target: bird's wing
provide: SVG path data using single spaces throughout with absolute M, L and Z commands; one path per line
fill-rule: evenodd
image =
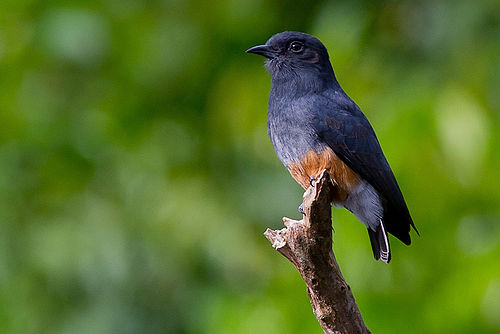
M 313 126 L 320 139 L 328 145 L 345 163 L 378 191 L 385 201 L 384 206 L 384 220 L 387 230 L 404 242 L 410 244 L 409 234 L 410 226 L 414 226 L 404 199 L 393 173 L 385 157 L 372 127 L 364 115 L 354 103 L 343 105 L 329 102 L 320 106 L 314 106 L 317 112 Z

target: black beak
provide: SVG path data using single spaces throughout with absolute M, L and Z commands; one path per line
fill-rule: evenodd
M 276 56 L 276 52 L 271 49 L 270 48 L 269 46 L 265 45 L 258 45 L 246 50 L 246 53 L 252 53 L 264 56 L 265 57 L 270 59 L 275 57 Z

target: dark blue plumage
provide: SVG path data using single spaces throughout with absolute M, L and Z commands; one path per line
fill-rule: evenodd
M 389 262 L 391 258 L 387 232 L 391 233 L 406 244 L 410 244 L 410 226 L 414 226 L 403 196 L 371 126 L 363 113 L 341 88 L 336 78 L 329 60 L 328 52 L 321 42 L 312 36 L 296 32 L 285 32 L 273 36 L 266 44 L 252 48 L 247 51 L 265 56 L 267 68 L 271 74 L 272 82 L 269 102 L 268 119 L 268 131 L 278 157 L 288 169 L 293 177 L 305 188 L 308 186 L 308 179 L 317 177 L 324 169 L 328 169 L 338 191 L 333 200 L 333 204 L 346 208 L 355 214 L 367 227 L 375 258 Z
M 386 230 L 408 245 L 412 242 L 408 233 L 413 223 L 402 194 L 392 171 L 383 153 L 372 127 L 357 105 L 353 102 L 341 105 L 327 101 L 336 101 L 327 95 L 332 92 L 326 92 L 325 101 L 319 103 L 315 109 L 318 115 L 314 122 L 313 127 L 317 134 L 320 141 L 332 147 L 337 156 L 372 186 L 381 195 L 384 212 L 383 222 Z M 345 98 L 351 100 L 342 91 Z

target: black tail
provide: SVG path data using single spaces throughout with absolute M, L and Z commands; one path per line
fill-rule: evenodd
M 386 232 L 390 233 L 407 245 L 411 245 L 411 240 L 409 232 L 411 226 L 416 232 L 418 236 L 420 234 L 414 225 L 411 217 L 406 207 L 402 209 L 400 207 L 399 209 L 389 203 L 384 204 L 384 214 L 383 218 L 384 226 Z
M 376 232 L 368 228 L 368 232 L 370 239 L 373 253 L 376 260 L 380 259 L 385 262 L 389 263 L 391 259 L 391 255 L 389 242 L 388 237 L 386 232 L 382 221 L 381 221 L 379 226 L 377 226 Z

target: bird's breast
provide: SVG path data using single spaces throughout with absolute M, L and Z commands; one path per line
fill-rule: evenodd
M 287 105 L 281 100 L 270 105 L 268 116 L 268 132 L 278 157 L 287 168 L 294 179 L 305 189 L 309 188 L 311 178 L 318 178 L 325 168 L 329 173 L 336 187 L 333 202 L 338 203 L 344 202 L 349 194 L 360 184 L 360 177 L 338 157 L 332 149 L 319 139 L 316 131 L 312 125 L 315 116 L 310 101 L 303 99 L 297 99 Z

